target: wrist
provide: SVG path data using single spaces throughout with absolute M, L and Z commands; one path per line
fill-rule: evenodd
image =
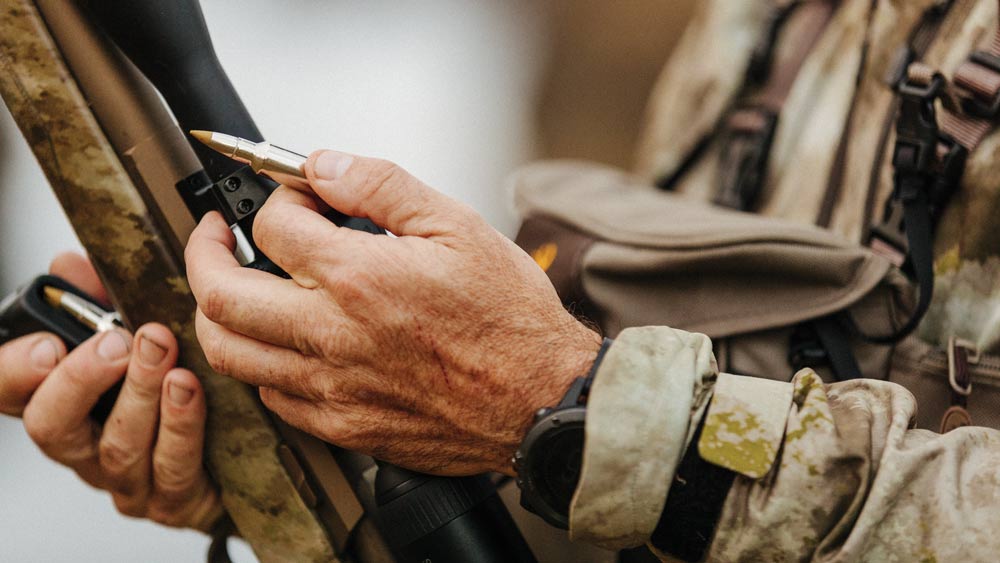
M 542 353 L 549 361 L 541 361 L 527 387 L 527 392 L 517 398 L 519 404 L 512 412 L 516 413 L 512 418 L 512 430 L 509 434 L 510 438 L 502 447 L 502 457 L 495 471 L 511 476 L 517 475 L 510 461 L 533 424 L 535 415 L 540 409 L 553 407 L 558 404 L 576 379 L 587 375 L 594 363 L 604 338 L 575 319 L 571 319 L 575 326 L 568 336 L 560 340 L 560 344 L 548 346 Z
M 537 411 L 533 418 L 533 423 L 512 459 L 512 465 L 517 474 L 517 483 L 521 491 L 521 505 L 554 526 L 565 529 L 569 527 L 569 508 L 581 477 L 587 411 L 590 389 L 605 354 L 613 341 L 606 338 L 586 374 L 575 378 L 568 389 L 558 402 Z

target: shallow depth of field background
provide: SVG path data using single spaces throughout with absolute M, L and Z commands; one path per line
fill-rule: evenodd
M 202 0 L 203 8 L 220 59 L 267 140 L 303 153 L 324 147 L 393 159 L 432 186 L 473 206 L 503 233 L 513 236 L 518 225 L 503 188 L 505 176 L 520 164 L 542 155 L 586 157 L 627 166 L 642 113 L 642 101 L 690 9 L 691 1 L 631 0 L 614 7 L 600 0 L 462 2 L 458 0 L 407 3 L 234 0 Z M 88 488 L 69 471 L 47 460 L 28 440 L 18 420 L 0 415 L 0 562 L 203 561 L 208 539 L 198 532 L 174 530 L 117 515 L 107 494 Z M 0 105 L 0 296 L 45 270 L 54 253 L 80 247 L 9 113 Z M 253 560 L 245 547 L 235 554 L 239 561 Z

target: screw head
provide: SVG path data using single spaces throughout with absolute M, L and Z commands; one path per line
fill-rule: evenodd
M 224 181 L 223 185 L 225 190 L 229 192 L 233 192 L 237 190 L 241 187 L 241 180 L 236 177 L 229 177 Z
M 254 207 L 253 201 L 249 199 L 244 199 L 239 201 L 236 208 L 239 213 L 246 214 L 252 211 Z

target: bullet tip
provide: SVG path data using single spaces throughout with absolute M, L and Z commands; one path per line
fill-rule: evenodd
M 212 138 L 212 132 L 208 131 L 200 130 L 190 130 L 189 134 L 202 143 L 208 144 Z
M 46 286 L 43 291 L 45 298 L 48 303 L 54 307 L 59 307 L 61 304 L 62 298 L 65 292 L 52 286 Z

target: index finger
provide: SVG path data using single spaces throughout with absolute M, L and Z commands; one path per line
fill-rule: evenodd
M 206 216 L 191 235 L 185 253 L 189 284 L 200 309 L 207 318 L 227 328 L 257 339 L 285 346 L 294 347 L 296 335 L 301 331 L 301 319 L 289 313 L 302 310 L 305 303 L 311 303 L 309 290 L 303 288 L 295 282 L 262 271 L 241 267 L 233 255 L 235 240 L 229 228 L 218 214 L 212 213 Z

